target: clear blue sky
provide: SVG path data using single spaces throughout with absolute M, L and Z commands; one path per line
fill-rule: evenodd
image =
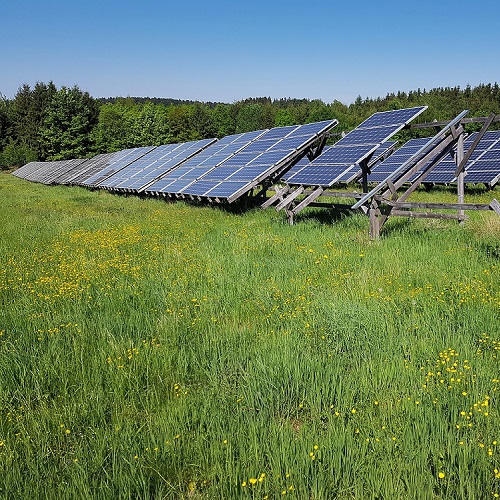
M 140 96 L 231 102 L 245 98 L 263 96 L 320 99 L 328 103 L 337 100 L 349 104 L 358 97 L 379 97 L 391 92 L 448 86 L 500 82 L 500 0 L 341 1 L 255 0 L 240 1 L 146 0 L 139 2 L 112 0 L 0 0 L 0 92 L 11 99 L 21 84 L 53 81 L 59 87 L 77 85 L 95 97 Z

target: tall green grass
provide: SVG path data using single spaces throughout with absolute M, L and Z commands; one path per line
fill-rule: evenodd
M 328 212 L 308 209 L 292 227 L 279 212 L 255 210 L 240 214 L 217 209 L 62 187 L 45 187 L 0 174 L 0 497 L 5 498 L 290 498 L 305 499 L 400 498 L 467 499 L 492 498 L 500 493 L 500 420 L 498 412 L 500 329 L 500 220 L 493 213 L 474 213 L 463 227 L 444 221 L 389 220 L 379 242 L 368 239 L 368 219 L 361 215 L 346 216 L 330 223 Z M 491 193 L 475 192 L 469 201 L 490 202 Z M 420 192 L 421 199 L 436 200 L 436 194 Z

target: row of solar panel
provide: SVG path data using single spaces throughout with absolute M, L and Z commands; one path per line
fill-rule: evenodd
M 488 131 L 483 136 L 465 165 L 464 172 L 464 181 L 468 183 L 481 183 L 493 187 L 500 179 L 500 131 Z M 452 150 L 449 154 L 440 159 L 437 155 L 427 159 L 407 181 L 412 182 L 422 175 L 425 183 L 444 184 L 451 184 L 457 182 L 456 172 L 457 166 L 455 159 L 456 151 Z M 384 161 L 375 166 L 367 179 L 371 182 L 381 182 L 394 172 L 422 148 L 430 140 L 427 138 L 410 140 Z M 466 137 L 464 144 L 464 153 L 466 153 L 476 138 L 478 133 L 473 133 Z M 425 152 L 415 159 L 414 166 L 425 156 Z M 427 170 L 432 163 L 436 163 L 435 167 L 426 174 Z M 398 174 L 400 179 L 404 174 L 405 170 Z
M 280 179 L 291 185 L 300 185 L 330 187 L 335 184 L 353 182 L 361 177 L 363 163 L 370 169 L 369 182 L 381 182 L 394 172 L 418 151 L 429 139 L 413 139 L 394 152 L 396 142 L 388 140 L 427 108 L 423 106 L 407 109 L 376 113 L 332 146 L 324 148 L 323 153 L 311 162 L 304 153 L 337 123 L 336 119 L 299 126 L 282 127 L 228 136 L 219 140 L 209 139 L 179 144 L 129 149 L 114 153 L 99 155 L 89 160 L 73 160 L 43 163 L 33 162 L 16 171 L 14 175 L 38 182 L 61 184 L 72 184 L 116 190 L 178 196 L 192 196 L 227 199 L 233 201 L 267 178 Z M 466 165 L 466 182 L 483 183 L 493 186 L 500 178 L 500 132 L 487 132 Z M 456 163 L 450 155 L 441 161 L 425 178 L 426 183 L 451 183 L 455 181 Z M 469 148 L 476 136 L 472 134 L 465 140 L 465 151 Z M 415 180 L 430 163 L 426 163 L 408 181 Z
M 282 127 L 228 136 L 219 140 L 209 139 L 179 144 L 129 149 L 115 153 L 99 155 L 89 160 L 76 160 L 43 163 L 35 162 L 26 165 L 14 173 L 19 177 L 49 184 L 70 184 L 108 189 L 182 196 L 188 195 L 204 197 L 228 198 L 231 202 L 274 173 L 298 160 L 320 138 L 337 124 L 338 120 L 328 120 L 305 125 Z

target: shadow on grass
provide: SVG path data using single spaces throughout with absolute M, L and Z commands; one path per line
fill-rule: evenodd
M 294 221 L 298 223 L 310 221 L 325 225 L 331 225 L 355 216 L 359 213 L 354 211 L 348 206 L 344 207 L 326 208 L 311 208 L 296 215 Z

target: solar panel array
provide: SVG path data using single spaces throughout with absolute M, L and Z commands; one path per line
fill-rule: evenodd
M 488 131 L 481 139 L 465 166 L 465 183 L 483 183 L 489 186 L 495 185 L 500 179 L 500 131 Z M 394 172 L 415 154 L 430 139 L 424 138 L 410 140 L 385 160 L 376 166 L 368 177 L 369 182 L 380 182 Z M 425 178 L 425 183 L 444 184 L 456 183 L 457 179 L 455 174 L 457 167 L 454 157 L 456 150 L 442 159 Z M 430 164 L 436 158 L 430 158 L 407 182 L 413 182 Z M 466 137 L 464 141 L 464 153 L 466 153 L 477 136 L 476 132 Z M 425 152 L 408 165 L 407 171 L 423 157 Z M 400 171 L 399 178 L 406 172 Z
M 45 162 L 30 162 L 13 173 L 19 178 L 49 184 L 68 184 L 130 192 L 144 192 L 157 195 L 226 201 L 232 202 L 258 185 L 265 186 L 281 178 L 290 186 L 315 186 L 326 189 L 337 183 L 348 183 L 359 179 L 362 173 L 360 165 L 363 161 L 371 171 L 368 182 L 383 182 L 411 158 L 414 165 L 419 159 L 412 158 L 430 139 L 412 139 L 394 152 L 396 142 L 388 140 L 425 110 L 425 106 L 406 109 L 375 113 L 358 127 L 340 139 L 335 145 L 324 147 L 322 153 L 311 162 L 305 154 L 310 154 L 330 130 L 338 124 L 337 119 L 302 125 L 289 126 L 231 135 L 220 139 L 207 139 L 177 144 L 126 149 L 115 153 L 100 154 L 93 158 Z M 465 167 L 465 181 L 472 183 L 483 183 L 492 186 L 500 180 L 500 130 L 485 133 Z M 438 163 L 424 180 L 430 183 L 454 183 L 456 167 L 453 152 Z M 469 148 L 478 134 L 472 134 L 465 139 L 464 150 Z
M 194 141 L 178 144 L 172 144 L 160 146 L 151 151 L 97 185 L 108 189 L 123 190 L 131 192 L 139 192 L 147 186 L 189 158 L 197 154 L 209 145 L 217 140 L 215 139 L 203 139 L 205 140 Z
M 14 174 L 15 175 L 24 179 L 45 184 L 53 184 L 58 177 L 66 173 L 71 171 L 75 168 L 84 163 L 87 159 L 74 159 L 70 160 L 65 160 L 46 162 L 31 162 L 17 170 Z
M 330 187 L 334 184 L 351 182 L 361 175 L 360 165 L 364 160 L 368 161 L 380 146 L 403 128 L 412 120 L 426 110 L 426 106 L 375 113 L 355 129 L 344 136 L 337 143 L 311 162 L 296 171 L 291 175 L 287 175 L 286 182 L 292 185 L 302 185 Z
M 500 131 L 489 131 L 484 134 L 465 167 L 465 182 L 470 183 L 483 183 L 492 187 L 500 180 Z M 474 141 L 474 137 L 470 136 L 470 142 Z
M 44 167 L 47 162 L 42 162 L 34 161 L 30 162 L 14 171 L 13 174 L 14 176 L 28 180 L 29 175 L 30 176 L 39 169 Z
M 151 185 L 145 192 L 158 193 L 180 196 L 208 197 L 232 201 L 251 189 L 288 162 L 291 162 L 317 140 L 321 136 L 337 124 L 335 119 L 298 126 L 290 126 L 226 137 L 202 153 L 165 176 L 159 181 Z
M 112 158 L 112 161 L 93 175 L 80 183 L 83 185 L 91 187 L 96 187 L 105 180 L 114 174 L 126 167 L 131 163 L 137 160 L 155 148 L 153 147 L 140 147 L 127 150 L 125 154 L 118 158 Z
M 189 186 L 204 175 L 223 163 L 240 151 L 257 137 L 263 134 L 264 131 L 252 132 L 227 136 L 213 144 L 197 155 L 165 175 L 146 189 L 145 192 L 159 194 L 179 195 Z
M 88 160 L 81 169 L 72 176 L 65 179 L 64 184 L 80 185 L 84 185 L 85 181 L 98 173 L 112 163 L 127 154 L 131 150 L 127 149 L 114 153 L 106 153 L 100 154 Z
M 77 185 L 121 191 L 150 193 L 181 197 L 191 197 L 233 201 L 266 180 L 279 177 L 280 173 L 295 163 L 331 129 L 338 124 L 338 120 L 327 120 L 321 122 L 262 130 L 228 136 L 220 140 L 210 139 L 152 147 L 131 148 L 114 153 L 101 154 L 86 160 L 67 160 L 59 162 L 32 162 L 17 170 L 15 175 L 40 182 Z
M 382 181 L 391 174 L 396 171 L 396 169 L 406 161 L 411 158 L 412 155 L 418 152 L 421 147 L 426 144 L 429 138 L 420 138 L 416 139 L 411 139 L 402 146 L 386 159 L 373 167 L 371 172 L 368 176 L 368 182 L 380 182 Z

